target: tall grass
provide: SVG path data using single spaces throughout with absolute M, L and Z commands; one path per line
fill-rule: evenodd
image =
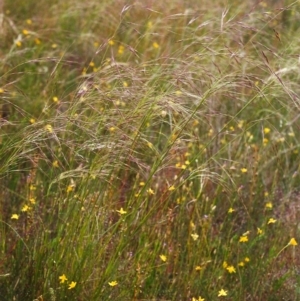
M 299 47 L 297 37 L 300 14 L 298 1 L 285 1 L 280 3 L 233 1 L 226 5 L 220 1 L 167 1 L 158 3 L 151 1 L 49 1 L 17 1 L 5 3 L 2 33 L 0 90 L 1 94 L 0 195 L 0 294 L 1 300 L 201 300 L 299 300 L 298 254 L 299 180 Z

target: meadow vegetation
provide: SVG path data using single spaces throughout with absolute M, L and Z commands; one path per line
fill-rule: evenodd
M 1 20 L 0 85 L 0 299 L 31 301 L 92 300 L 172 300 L 176 301 L 243 300 L 300 300 L 299 252 L 297 244 L 299 240 L 300 194 L 299 187 L 300 47 L 299 43 L 300 1 L 271 1 L 172 0 L 158 1 L 93 0 L 89 1 L 5 0 Z

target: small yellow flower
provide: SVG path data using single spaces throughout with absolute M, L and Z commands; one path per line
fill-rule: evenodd
M 232 206 L 230 209 L 229 207 L 228 213 L 232 213 L 236 210 L 234 208 L 233 210 Z
M 196 241 L 199 237 L 199 235 L 195 233 L 196 234 L 191 234 L 193 240 Z
M 25 29 L 23 29 L 22 32 L 24 35 L 29 35 L 29 31 Z
M 193 301 L 205 301 L 205 299 L 200 296 L 199 297 L 198 299 L 193 297 L 192 300 Z
M 169 187 L 168 190 L 171 191 L 175 190 L 175 186 L 173 185 Z
M 32 124 L 33 124 L 37 121 L 33 118 L 32 118 L 28 121 Z
M 35 41 L 34 39 L 36 45 L 40 45 L 41 43 L 40 39 L 36 38 L 35 37 Z
M 77 283 L 77 282 L 72 281 L 69 285 L 68 289 L 72 289 L 75 288 L 75 287 Z
M 266 134 L 270 133 L 271 129 L 269 128 L 264 128 L 263 132 L 264 130 L 264 134 Z
M 244 262 L 240 262 L 239 261 L 238 266 L 243 267 L 245 266 L 245 263 Z
M 246 235 L 244 235 L 240 237 L 239 242 L 248 242 L 248 236 Z
M 51 125 L 49 124 L 48 123 L 45 127 L 45 130 L 49 132 L 49 133 L 53 133 L 53 129 Z
M 64 273 L 63 275 L 59 276 L 60 283 L 63 283 L 68 280 L 66 276 L 65 275 Z
M 289 245 L 296 246 L 298 245 L 297 240 L 296 242 L 295 238 L 291 238 L 290 243 L 289 241 Z
M 68 185 L 67 190 L 66 189 L 67 193 L 68 193 L 72 192 L 74 189 L 74 185 Z
M 202 270 L 202 267 L 201 266 L 197 266 L 196 265 L 195 270 L 198 271 Z
M 17 219 L 19 219 L 19 215 L 17 214 L 12 214 L 11 219 L 19 220 Z
M 33 191 L 37 189 L 36 188 L 35 186 L 31 184 L 29 188 L 31 190 L 29 191 Z
M 126 214 L 128 212 L 126 211 L 121 207 L 121 209 L 120 210 L 116 210 L 116 212 L 120 213 L 122 215 Z
M 59 101 L 58 97 L 55 96 L 51 99 L 54 101 L 52 102 L 59 103 Z
M 139 186 L 145 186 L 145 182 L 141 182 L 140 181 Z
M 158 43 L 156 42 L 155 42 L 152 44 L 153 48 L 158 49 L 160 47 Z
M 54 168 L 58 168 L 59 166 L 59 164 L 57 160 L 53 161 L 52 165 Z
M 163 254 L 159 256 L 160 258 L 163 262 L 166 262 L 167 258 L 165 254 L 164 256 Z
M 236 273 L 236 268 L 235 270 L 234 266 L 230 265 L 232 266 L 229 266 L 226 268 L 229 273 Z
M 118 54 L 121 55 L 124 53 L 124 49 L 125 49 L 123 45 L 120 45 L 118 49 Z
M 247 168 L 241 168 L 241 172 L 243 173 L 247 173 Z
M 21 47 L 22 46 L 22 42 L 19 40 L 18 39 L 15 43 L 17 47 Z
M 195 230 L 196 228 L 195 223 L 194 225 L 193 221 L 190 221 L 190 226 L 192 230 Z
M 265 206 L 267 209 L 272 209 L 273 207 L 273 206 L 272 202 L 267 202 Z
M 0 94 L 4 93 L 4 89 L 2 88 L 0 88 Z
M 223 289 L 221 289 L 218 293 L 218 297 L 225 296 L 227 296 L 227 291 Z
M 110 39 L 108 42 L 109 45 L 112 46 L 115 44 L 113 40 Z
M 244 261 L 246 262 L 250 262 L 250 259 L 247 257 L 245 257 Z
M 54 43 L 50 46 L 54 49 L 55 49 L 59 46 L 55 43 Z
M 147 190 L 148 194 L 153 195 L 154 195 L 154 191 L 150 188 Z
M 263 230 L 258 227 L 257 230 L 257 234 L 259 235 L 263 234 Z
M 27 212 L 30 208 L 28 205 L 24 205 L 22 209 L 20 210 L 23 212 Z
M 30 25 L 32 24 L 32 20 L 31 19 L 27 19 L 26 22 L 29 26 Z
M 272 218 L 271 217 L 267 223 L 268 224 L 276 223 L 278 221 L 276 219 Z
M 116 281 L 110 281 L 112 282 L 108 282 L 109 286 L 113 287 L 118 285 L 118 282 Z
M 224 261 L 222 265 L 224 269 L 225 267 L 225 270 L 228 266 L 228 265 L 226 261 Z
M 34 205 L 36 202 L 37 201 L 33 198 L 31 198 L 30 197 L 29 202 Z

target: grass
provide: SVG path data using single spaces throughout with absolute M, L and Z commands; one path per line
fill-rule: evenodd
M 299 239 L 299 97 L 299 28 L 300 9 L 298 1 L 259 1 L 255 3 L 235 0 L 226 5 L 220 1 L 100 1 L 26 1 L 4 2 L 1 32 L 0 123 L 0 294 L 1 300 L 156 300 L 298 300 L 300 292 L 298 266 L 300 261 L 297 243 Z

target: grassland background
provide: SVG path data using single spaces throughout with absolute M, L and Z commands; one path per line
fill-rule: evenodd
M 5 0 L 0 7 L 0 109 L 0 300 L 9 300 L 154 300 L 300 300 L 299 267 L 300 259 L 297 243 L 299 239 L 299 101 L 300 1 L 170 1 L 87 1 Z

